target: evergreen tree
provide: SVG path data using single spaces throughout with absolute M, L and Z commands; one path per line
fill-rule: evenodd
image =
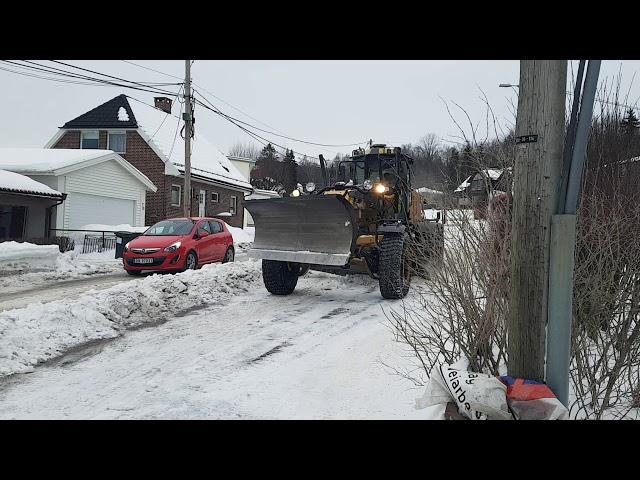
M 287 150 L 284 159 L 284 176 L 283 183 L 285 188 L 288 193 L 295 189 L 298 183 L 298 177 L 297 173 L 298 165 L 295 158 L 294 154 L 292 150 Z
M 640 126 L 640 120 L 636 116 L 633 109 L 629 108 L 625 116 L 621 122 L 621 127 L 624 133 L 628 134 L 632 134 L 636 132 Z

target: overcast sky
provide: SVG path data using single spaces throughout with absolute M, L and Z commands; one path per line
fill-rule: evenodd
M 518 83 L 519 61 L 219 61 L 197 60 L 192 67 L 193 81 L 206 97 L 205 89 L 263 123 L 246 116 L 219 100 L 209 96 L 210 100 L 224 112 L 265 129 L 312 142 L 328 144 L 347 144 L 369 140 L 396 144 L 414 143 L 426 133 L 434 133 L 444 140 L 455 141 L 459 131 L 447 112 L 445 100 L 459 123 L 469 132 L 468 119 L 452 102 L 465 108 L 484 135 L 486 120 L 486 106 L 480 97 L 484 91 L 497 118 L 505 129 L 514 122 L 510 101 L 516 102 L 514 89 L 497 87 L 501 83 Z M 0 70 L 0 88 L 3 93 L 3 113 L 0 117 L 0 146 L 42 147 L 65 122 L 124 92 L 152 104 L 154 94 L 116 87 L 91 86 L 61 83 L 23 76 Z M 251 141 L 249 137 L 237 127 L 209 111 L 196 107 L 196 129 L 226 153 L 234 143 Z M 68 61 L 75 65 L 138 82 L 172 82 L 172 78 L 128 64 L 121 60 L 108 61 Z M 629 100 L 635 102 L 640 95 L 640 82 L 631 79 L 640 67 L 640 61 L 604 61 L 600 78 L 612 78 L 622 68 L 624 90 L 630 89 Z M 316 147 L 287 140 L 264 133 L 262 135 L 299 152 L 332 157 L 338 152 L 349 153 L 353 147 Z M 138 64 L 179 77 L 184 75 L 184 60 L 158 61 L 133 60 Z M 177 87 L 164 87 L 177 91 Z

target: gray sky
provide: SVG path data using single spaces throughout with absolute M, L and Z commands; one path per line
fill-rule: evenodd
M 451 111 L 466 131 L 470 131 L 466 117 L 452 102 L 465 108 L 484 137 L 487 109 L 480 97 L 483 89 L 497 118 L 505 129 L 514 122 L 510 100 L 517 103 L 513 89 L 497 87 L 501 83 L 518 83 L 519 61 L 219 61 L 197 60 L 192 67 L 193 80 L 198 85 L 273 128 L 266 127 L 215 98 L 208 98 L 224 112 L 262 128 L 317 143 L 344 144 L 369 140 L 398 144 L 415 142 L 425 133 L 434 133 L 446 140 L 455 141 L 459 131 L 447 112 L 443 99 L 448 101 Z M 88 86 L 62 83 L 27 77 L 0 70 L 0 91 L 4 92 L 3 113 L 0 117 L 0 146 L 43 146 L 63 123 L 121 93 L 152 103 L 153 94 L 115 87 Z M 235 142 L 251 140 L 244 132 L 213 113 L 196 107 L 196 131 L 202 133 L 225 153 Z M 68 61 L 75 65 L 131 80 L 149 82 L 172 82 L 171 78 L 126 63 L 120 60 L 108 61 Z M 600 77 L 610 79 L 622 68 L 624 90 L 630 89 L 629 100 L 634 103 L 640 95 L 640 82 L 631 80 L 640 67 L 640 61 L 604 61 Z M 332 156 L 337 152 L 349 153 L 352 147 L 315 147 L 264 134 L 262 135 L 303 154 Z M 134 61 L 139 64 L 176 76 L 184 76 L 184 61 Z

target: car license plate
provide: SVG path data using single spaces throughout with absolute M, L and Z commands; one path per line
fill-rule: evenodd
M 133 259 L 134 263 L 144 264 L 148 264 L 153 263 L 153 258 L 135 258 Z

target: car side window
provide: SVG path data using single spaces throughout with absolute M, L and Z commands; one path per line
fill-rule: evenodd
M 211 227 L 211 231 L 213 234 L 222 232 L 223 230 L 222 226 L 219 222 L 215 221 L 209 221 Z
M 198 228 L 203 230 L 210 234 L 212 233 L 209 223 L 206 221 L 205 221 L 201 223 Z

